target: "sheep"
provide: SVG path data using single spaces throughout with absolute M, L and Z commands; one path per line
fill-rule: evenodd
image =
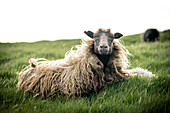
M 142 36 L 143 41 L 146 42 L 152 42 L 159 41 L 159 35 L 160 37 L 159 32 L 157 29 L 152 29 L 154 28 L 150 29 L 147 29 Z
M 22 90 L 33 93 L 42 97 L 43 98 L 47 98 L 56 94 L 59 93 L 69 96 L 77 96 L 89 94 L 93 92 L 99 91 L 101 89 L 105 86 L 110 84 L 128 79 L 133 71 L 128 72 L 127 68 L 130 64 L 127 57 L 130 53 L 128 51 L 124 46 L 114 39 L 117 39 L 123 36 L 121 33 L 114 33 L 116 34 L 111 33 L 110 29 L 100 29 L 95 33 L 88 31 L 83 32 L 92 39 L 82 39 L 82 44 L 74 47 L 78 48 L 75 50 L 71 49 L 70 51 L 65 54 L 65 58 L 54 61 L 50 61 L 42 59 L 35 59 L 31 58 L 29 61 L 30 65 L 21 71 L 18 78 L 18 85 L 17 83 L 18 90 Z M 45 61 L 38 61 L 43 60 Z

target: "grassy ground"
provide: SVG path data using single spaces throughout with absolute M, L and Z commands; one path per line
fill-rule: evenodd
M 32 43 L 15 43 L 11 44 L 5 43 L 0 43 L 0 112 L 40 112 L 80 112 L 100 112 L 133 113 L 146 113 L 151 112 L 155 113 L 170 112 L 170 88 L 169 90 L 170 81 L 170 31 L 165 31 L 161 33 L 161 41 L 153 43 L 141 43 L 140 38 L 140 34 L 129 36 L 124 37 L 121 39 L 124 44 L 133 56 L 129 57 L 131 64 L 131 68 L 137 67 L 141 67 L 150 71 L 156 74 L 156 77 L 151 79 L 137 77 L 131 78 L 127 81 L 116 83 L 110 86 L 105 87 L 104 89 L 87 97 L 67 98 L 63 95 L 57 95 L 53 97 L 43 100 L 40 98 L 34 98 L 34 94 L 25 93 L 25 95 L 23 91 L 18 91 L 16 86 L 18 73 L 27 65 L 30 58 L 45 58 L 51 60 L 59 59 L 64 57 L 65 52 L 75 45 L 80 44 L 80 40 L 72 40 L 48 41 L 43 41 Z

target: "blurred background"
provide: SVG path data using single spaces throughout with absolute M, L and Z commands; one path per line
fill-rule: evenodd
M 127 0 L 91 0 L 55 0 L 0 0 L 0 42 L 33 42 L 43 40 L 73 39 L 78 39 L 87 36 L 83 33 L 85 29 L 86 30 L 91 30 L 95 32 L 99 28 L 110 28 L 114 34 L 114 32 L 120 32 L 126 36 L 127 35 L 135 34 L 144 32 L 147 28 L 155 28 L 161 31 L 165 30 L 170 28 L 170 0 Z
M 45 112 L 49 113 L 80 112 L 106 112 L 147 113 L 168 113 L 169 109 L 170 91 L 170 51 L 170 0 L 99 0 L 21 0 L 0 0 L 0 113 L 25 113 L 29 112 L 34 113 L 40 113 Z M 46 99 L 37 98 L 37 95 L 22 91 L 17 91 L 17 86 L 19 73 L 27 66 L 29 65 L 29 58 L 44 58 L 52 61 L 65 58 L 65 53 L 75 46 L 81 44 L 80 38 L 87 37 L 83 32 L 86 30 L 90 30 L 96 32 L 98 28 L 102 28 L 106 29 L 110 28 L 113 33 L 118 32 L 122 33 L 125 36 L 120 39 L 120 41 L 131 54 L 128 58 L 131 64 L 129 68 L 133 68 L 140 67 L 149 71 L 157 76 L 150 79 L 139 77 L 134 77 L 124 82 L 119 82 L 104 88 L 100 91 L 89 96 L 88 97 L 84 96 L 76 98 L 68 98 L 63 95 L 57 94 L 53 97 Z M 62 39 L 74 39 L 72 40 L 60 40 Z

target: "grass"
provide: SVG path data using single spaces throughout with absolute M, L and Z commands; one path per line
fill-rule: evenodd
M 152 112 L 155 113 L 170 112 L 170 91 L 169 87 L 170 83 L 170 30 L 168 30 L 161 33 L 161 38 L 160 42 L 150 43 L 142 43 L 140 40 L 140 34 L 138 34 L 121 38 L 122 42 L 130 52 L 133 56 L 129 57 L 131 64 L 131 68 L 137 67 L 141 67 L 150 71 L 156 74 L 156 77 L 150 79 L 138 77 L 131 78 L 127 81 L 117 83 L 107 86 L 98 92 L 94 93 L 89 96 L 80 97 L 74 98 L 68 98 L 63 95 L 58 94 L 54 97 L 51 97 L 45 100 L 39 98 L 35 98 L 34 94 L 26 93 L 22 91 L 18 91 L 16 86 L 18 73 L 27 65 L 30 58 L 45 58 L 50 60 L 54 60 L 58 59 L 63 58 L 66 51 L 70 50 L 70 48 L 77 44 L 80 44 L 80 40 L 70 40 L 48 41 L 41 41 L 33 43 L 0 43 L 0 112 L 4 113 L 7 112 L 21 113 L 30 112 L 49 112 L 47 113 L 56 112 L 70 112 L 74 113 L 79 112 L 83 113 L 86 112 L 104 112 L 127 113 L 148 113 Z

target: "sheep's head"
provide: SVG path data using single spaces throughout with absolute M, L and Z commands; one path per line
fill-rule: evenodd
M 111 30 L 109 29 L 104 30 L 106 29 L 100 29 L 95 33 L 94 33 L 91 31 L 85 31 L 84 33 L 90 37 L 94 39 L 94 52 L 97 54 L 104 55 L 108 55 L 113 53 L 113 40 L 116 39 L 117 39 L 123 36 L 121 33 L 117 33 L 113 34 L 109 31 Z

